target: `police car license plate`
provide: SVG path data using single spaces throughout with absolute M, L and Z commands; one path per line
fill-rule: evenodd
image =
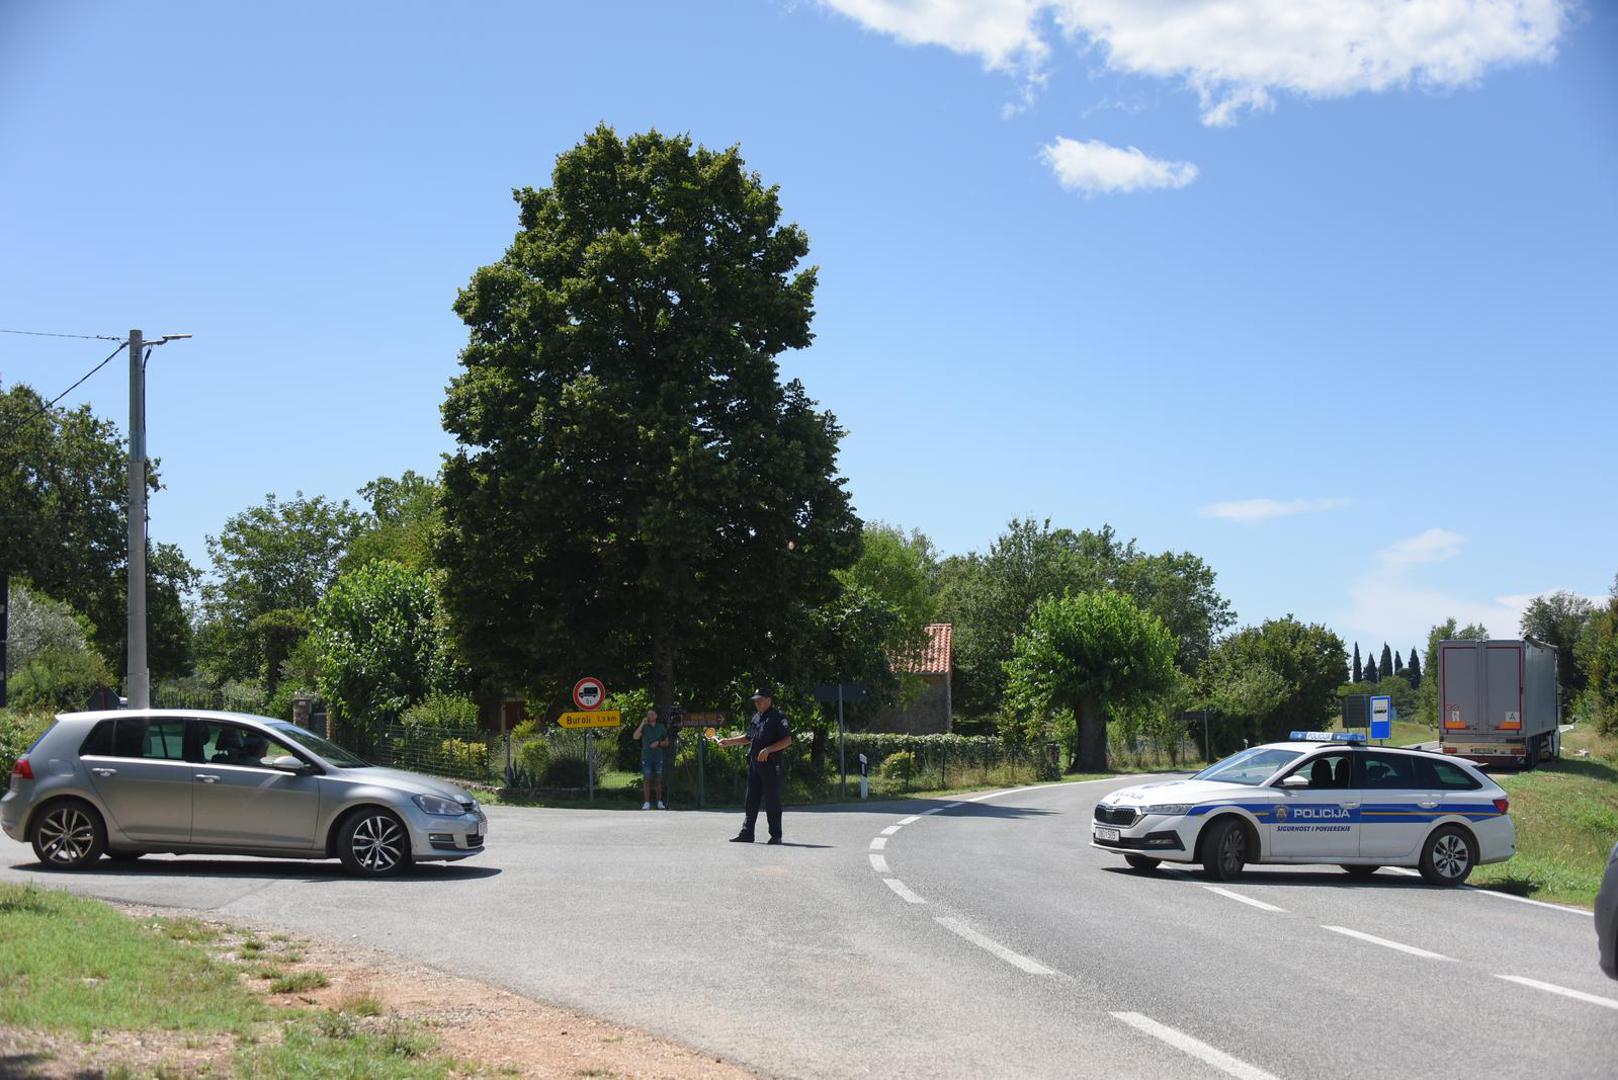
M 1097 826 L 1094 830 L 1094 835 L 1096 839 L 1106 841 L 1116 841 L 1120 839 L 1120 833 L 1118 829 Z

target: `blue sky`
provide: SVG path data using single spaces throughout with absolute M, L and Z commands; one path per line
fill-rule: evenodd
M 546 184 L 553 159 L 602 119 L 625 133 L 654 126 L 741 148 L 809 234 L 821 273 L 815 345 L 782 364 L 850 429 L 841 460 L 861 515 L 927 531 L 946 553 L 985 548 L 1013 515 L 1117 529 L 1153 549 L 1190 549 L 1210 560 L 1243 622 L 1293 612 L 1365 643 L 1407 649 L 1447 614 L 1511 633 L 1525 598 L 1556 587 L 1602 595 L 1618 570 L 1618 259 L 1618 12 L 1606 4 L 1521 0 L 1405 5 L 1384 0 L 1204 0 L 1171 6 L 1104 0 L 716 0 L 687 4 L 74 4 L 9 0 L 0 14 L 0 327 L 92 333 L 191 331 L 196 339 L 157 351 L 149 373 L 150 451 L 164 462 L 151 531 L 205 563 L 204 536 L 268 492 L 349 496 L 375 475 L 433 469 L 448 446 L 437 411 L 465 334 L 449 305 L 474 268 L 498 257 L 516 229 L 511 187 Z M 0 335 L 0 379 L 58 393 L 106 353 L 96 342 Z M 127 384 L 113 364 L 72 396 L 121 421 Z

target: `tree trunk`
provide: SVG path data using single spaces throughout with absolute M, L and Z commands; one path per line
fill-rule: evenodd
M 1106 772 L 1107 766 L 1106 719 L 1101 709 L 1099 700 L 1093 697 L 1085 697 L 1078 702 L 1077 711 L 1079 734 L 1079 770 L 1086 772 Z
M 812 733 L 811 756 L 811 764 L 812 772 L 818 776 L 823 769 L 827 750 L 828 736 L 827 730 L 823 727 L 816 727 Z
M 660 717 L 667 721 L 676 700 L 675 666 L 676 660 L 672 645 L 668 639 L 665 621 L 660 603 L 652 608 L 650 623 L 652 640 L 652 686 L 654 705 Z

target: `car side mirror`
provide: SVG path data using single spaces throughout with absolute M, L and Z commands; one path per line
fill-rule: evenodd
M 294 755 L 283 755 L 274 759 L 269 763 L 271 768 L 282 771 L 300 775 L 312 774 L 315 770 L 313 766 L 309 765 Z
M 1309 786 L 1309 778 L 1300 774 L 1293 774 L 1281 779 L 1280 786 L 1284 788 L 1305 788 Z

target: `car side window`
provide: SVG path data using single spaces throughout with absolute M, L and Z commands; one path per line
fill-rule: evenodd
M 1352 764 L 1350 754 L 1344 752 L 1317 755 L 1302 764 L 1289 775 L 1305 777 L 1308 781 L 1307 788 L 1311 790 L 1328 789 L 1345 789 L 1351 786 Z
M 1449 762 L 1429 759 L 1417 759 L 1416 774 L 1420 786 L 1441 790 L 1477 790 L 1482 786 L 1461 768 Z
M 113 734 L 110 755 L 123 758 L 166 760 L 183 760 L 186 723 L 183 719 L 149 719 L 142 717 L 122 717 L 117 720 Z
M 1366 790 L 1415 788 L 1419 786 L 1415 774 L 1415 758 L 1408 755 L 1378 753 L 1374 751 L 1365 751 L 1360 754 L 1362 776 L 1360 787 Z
M 80 748 L 80 756 L 110 756 L 113 752 L 115 720 L 105 719 L 96 723 Z
M 277 758 L 294 753 L 289 748 L 255 730 L 231 724 L 212 721 L 201 721 L 201 761 L 206 764 L 267 768 Z

